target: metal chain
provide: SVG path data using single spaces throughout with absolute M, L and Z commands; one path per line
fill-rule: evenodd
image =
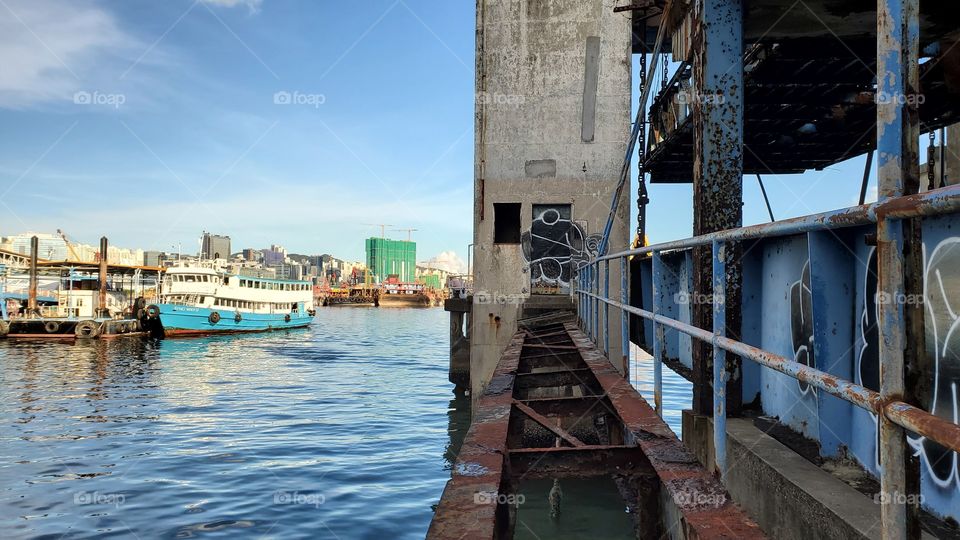
M 637 239 L 640 245 L 644 243 L 646 214 L 646 206 L 649 201 L 645 183 L 644 166 L 644 160 L 646 149 L 646 136 L 645 121 L 641 120 L 643 123 L 638 135 L 638 172 L 637 215 Z M 646 54 L 641 54 L 640 59 L 640 92 L 641 96 L 646 85 L 647 67 Z M 645 103 L 640 103 L 641 111 L 645 107 Z M 642 120 L 647 117 L 641 115 Z

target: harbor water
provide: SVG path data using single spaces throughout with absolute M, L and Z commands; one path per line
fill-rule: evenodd
M 325 308 L 311 328 L 251 336 L 227 336 L 147 342 L 136 339 L 69 343 L 0 341 L 0 514 L 5 538 L 423 538 L 469 422 L 469 399 L 455 400 L 448 378 L 448 314 L 439 309 Z M 665 376 L 664 396 L 668 422 L 679 433 L 679 409 L 689 406 L 689 389 L 678 376 Z M 544 501 L 532 501 L 523 516 L 537 535 L 554 528 L 535 511 Z M 645 394 L 652 392 L 652 363 L 637 359 L 633 372 Z M 575 483 L 566 487 L 569 499 L 577 499 Z M 530 484 L 531 499 L 546 490 Z M 624 512 L 614 505 L 611 517 Z

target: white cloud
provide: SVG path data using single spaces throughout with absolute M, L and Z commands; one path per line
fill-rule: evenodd
M 466 273 L 467 269 L 467 265 L 463 259 L 453 251 L 445 251 L 428 260 L 418 263 L 419 265 L 442 270 L 453 273 Z
M 132 40 L 122 32 L 115 18 L 105 10 L 87 2 L 64 0 L 49 0 L 42 2 L 31 0 L 7 0 L 0 8 L 0 55 L 5 65 L 0 72 L 0 107 L 25 108 L 41 103 L 59 100 L 70 100 L 76 91 L 91 87 L 91 67 L 97 66 L 104 56 L 118 55 L 129 48 Z

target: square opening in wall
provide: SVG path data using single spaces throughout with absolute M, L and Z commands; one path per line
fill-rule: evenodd
M 521 241 L 521 203 L 494 203 L 494 244 L 519 244 Z

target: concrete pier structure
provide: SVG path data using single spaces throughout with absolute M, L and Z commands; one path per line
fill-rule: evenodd
M 478 2 L 478 132 L 475 234 L 476 285 L 470 336 L 474 421 L 431 529 L 431 537 L 507 538 L 526 512 L 502 502 L 483 507 L 469 505 L 479 490 L 522 495 L 526 473 L 563 478 L 606 475 L 639 487 L 640 497 L 621 489 L 640 539 L 665 529 L 670 537 L 740 537 L 720 529 L 696 529 L 694 514 L 661 497 L 679 482 L 699 478 L 691 493 L 673 493 L 673 503 L 690 498 L 726 518 L 775 538 L 913 538 L 960 537 L 960 418 L 955 392 L 960 382 L 958 225 L 960 193 L 950 155 L 927 154 L 945 164 L 942 182 L 922 175 L 919 139 L 960 119 L 960 57 L 954 46 L 960 36 L 960 16 L 939 4 L 905 0 L 870 2 L 762 0 L 638 1 L 613 7 L 613 13 L 632 12 L 632 48 L 651 68 L 640 75 L 641 106 L 622 161 L 594 178 L 588 155 L 614 160 L 616 143 L 606 144 L 602 130 L 626 131 L 626 107 L 610 117 L 621 125 L 588 124 L 596 37 L 600 38 L 597 109 L 619 70 L 605 47 L 618 39 L 619 26 L 580 3 Z M 775 222 L 742 226 L 743 176 L 804 173 L 876 153 L 878 201 Z M 625 249 L 624 176 L 634 144 L 639 145 L 640 182 L 693 184 L 694 237 Z M 623 378 L 622 338 L 626 316 L 637 322 L 633 341 L 652 356 L 652 409 Z M 660 424 L 666 365 L 691 382 L 690 409 L 683 411 L 682 442 Z M 572 254 L 571 226 L 555 237 L 550 226 L 567 219 L 601 238 L 568 268 L 550 267 L 556 259 Z M 584 160 L 582 187 L 617 195 L 604 218 L 591 213 L 588 192 L 578 187 L 574 162 Z M 872 170 L 868 159 L 865 174 L 828 188 L 864 193 Z M 682 480 L 657 455 L 669 446 L 687 467 Z M 577 32 L 568 31 L 573 12 L 599 23 L 599 37 L 581 19 Z M 568 81 L 583 68 L 579 99 Z M 640 183 L 639 216 L 649 201 Z M 575 51 L 586 35 L 582 64 Z M 608 406 L 601 420 L 592 404 Z
M 522 305 L 532 295 L 571 295 L 573 279 L 581 265 L 596 255 L 620 175 L 630 126 L 631 18 L 614 12 L 614 0 L 481 0 L 477 2 L 475 202 L 474 227 L 474 291 L 470 337 L 470 367 L 472 392 L 478 396 L 490 379 L 501 354 L 513 337 Z M 628 244 L 629 206 L 624 198 L 618 206 L 609 248 L 621 250 Z M 624 370 L 620 338 L 612 335 L 610 355 L 618 369 Z M 611 269 L 612 294 L 619 294 L 619 267 Z

